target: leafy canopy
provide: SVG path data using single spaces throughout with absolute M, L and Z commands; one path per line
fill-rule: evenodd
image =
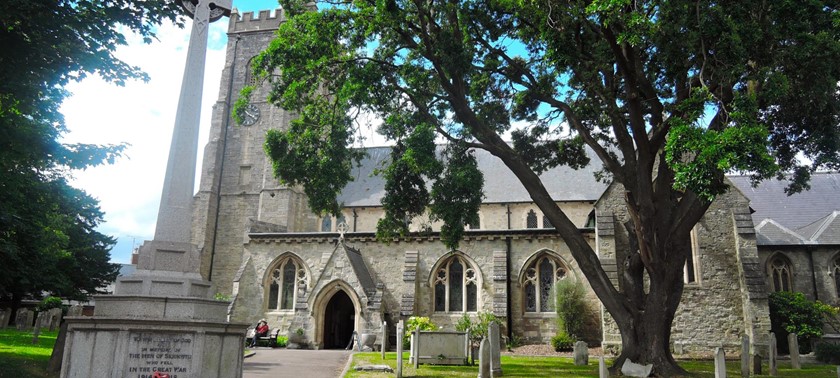
M 44 290 L 62 296 L 81 299 L 114 279 L 118 267 L 108 262 L 108 253 L 115 240 L 94 230 L 103 217 L 96 200 L 82 191 L 71 187 L 66 182 L 72 170 L 113 162 L 124 151 L 125 145 L 62 144 L 59 140 L 67 130 L 59 110 L 61 103 L 69 94 L 64 88 L 69 82 L 82 80 L 92 73 L 120 86 L 130 79 L 149 79 L 140 69 L 116 58 L 113 54 L 119 46 L 126 44 L 126 32 L 138 33 L 147 43 L 154 38 L 157 25 L 166 20 L 184 25 L 174 1 L 113 0 L 109 2 L 72 0 L 26 0 L 0 3 L 0 87 L 0 296 L 17 300 L 26 295 L 40 296 Z

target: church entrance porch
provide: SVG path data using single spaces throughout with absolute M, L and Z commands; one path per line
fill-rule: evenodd
M 347 347 L 351 340 L 355 322 L 355 315 L 356 311 L 350 298 L 343 290 L 338 290 L 329 301 L 325 310 L 323 327 L 324 331 L 324 342 L 323 344 L 325 349 L 342 349 Z

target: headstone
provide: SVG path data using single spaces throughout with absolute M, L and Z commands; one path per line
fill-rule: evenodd
M 419 335 L 420 331 L 419 328 L 414 330 L 411 341 L 412 352 L 411 354 L 413 363 L 415 369 L 419 368 L 419 349 L 420 339 Z
M 838 378 L 840 378 L 840 366 L 837 366 L 837 374 Z
M 798 339 L 796 333 L 789 333 L 788 335 L 789 355 L 790 353 L 791 367 L 793 369 L 801 369 L 799 350 Z
M 48 315 L 49 318 L 47 327 L 51 332 L 56 330 L 60 325 L 61 320 L 62 316 L 62 308 L 54 308 L 49 310 Z
M 653 364 L 643 365 L 635 363 L 628 359 L 626 359 L 621 368 L 621 373 L 626 376 L 637 377 L 648 377 L 652 371 L 653 367 Z
M 715 349 L 714 365 L 715 363 L 715 378 L 726 378 L 726 374 L 725 353 L 723 349 L 719 347 Z
M 33 322 L 34 317 L 34 313 L 30 310 L 26 308 L 18 309 L 16 316 L 16 326 L 17 330 L 22 331 L 31 329 Z
M 35 325 L 33 332 L 33 337 L 32 344 L 38 344 L 39 335 L 41 331 L 42 326 L 47 324 L 49 321 L 49 313 L 46 311 L 41 311 L 38 315 L 36 320 Z
M 491 368 L 490 364 L 491 356 L 489 341 L 487 338 L 483 338 L 480 344 L 479 351 L 479 369 L 478 378 L 491 378 Z
M 397 325 L 397 340 L 396 345 L 397 355 L 396 378 L 402 378 L 403 352 L 404 326 L 404 321 L 400 320 Z
M 385 360 L 385 354 L 387 349 L 388 335 L 388 331 L 387 322 L 383 321 L 382 325 L 381 334 L 381 358 Z
M 1 309 L 0 310 L 0 329 L 4 329 L 8 325 L 10 310 L 11 309 L 5 308 Z
M 588 365 L 589 356 L 588 353 L 588 346 L 586 342 L 582 341 L 577 341 L 574 345 L 574 351 L 573 349 L 574 359 L 574 364 L 578 366 Z
M 773 376 L 777 376 L 777 342 L 775 334 L 772 331 L 770 334 L 770 340 L 768 360 L 768 365 L 769 375 Z
M 753 354 L 752 367 L 752 374 L 755 376 L 762 375 L 762 359 L 761 355 L 757 354 Z
M 750 340 L 749 336 L 745 334 L 746 335 L 742 335 L 741 356 L 741 374 L 742 378 L 747 378 L 750 374 Z
M 358 342 L 360 351 L 367 352 L 373 351 L 374 346 L 376 339 L 377 334 L 363 333 L 359 336 L 359 340 Z
M 605 360 L 603 355 L 599 356 L 599 378 L 609 378 L 609 372 L 606 366 Z
M 501 342 L 500 337 L 499 324 L 495 322 L 491 322 L 488 328 L 488 336 L 490 347 L 490 369 L 492 377 L 501 377 L 503 374 L 502 368 L 500 362 L 500 354 Z M 469 344 L 468 340 L 467 344 Z
M 83 314 L 83 306 L 77 304 L 69 307 L 67 314 L 68 317 L 75 317 L 82 316 Z

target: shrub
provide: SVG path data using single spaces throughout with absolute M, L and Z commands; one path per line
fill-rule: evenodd
M 822 342 L 817 344 L 815 348 L 815 356 L 818 361 L 829 364 L 836 365 L 840 365 L 840 345 Z
M 519 336 L 515 334 L 511 334 L 511 337 L 506 344 L 506 349 L 511 350 L 518 347 L 523 345 L 523 339 Z
M 567 336 L 576 337 L 581 330 L 584 319 L 587 315 L 587 307 L 585 297 L 586 293 L 585 289 L 581 283 L 570 278 L 558 280 L 555 286 L 556 306 L 556 312 L 558 316 L 558 323 L 559 327 Z
M 456 324 L 455 331 L 464 332 L 469 332 L 469 337 L 471 346 L 474 350 L 479 347 L 482 339 L 488 336 L 489 324 L 494 323 L 501 324 L 498 318 L 492 312 L 478 312 L 476 321 L 472 321 L 468 314 L 464 313 L 461 319 Z
M 276 339 L 276 346 L 279 347 L 284 347 L 286 346 L 288 342 L 288 336 L 278 335 Z
M 551 339 L 551 344 L 555 351 L 559 352 L 564 351 L 569 351 L 573 350 L 575 339 L 564 332 L 561 331 Z
M 52 296 L 48 296 L 43 299 L 36 307 L 37 311 L 41 312 L 49 310 L 53 308 L 62 308 L 62 299 L 58 297 Z
M 769 304 L 771 323 L 771 329 L 777 336 L 780 353 L 789 353 L 787 338 L 788 333 L 796 333 L 801 353 L 810 353 L 810 340 L 823 336 L 823 328 L 826 317 L 837 316 L 838 308 L 816 301 L 808 300 L 803 293 L 782 291 L 769 294 Z
M 410 346 L 410 336 L 413 331 L 418 329 L 422 331 L 430 331 L 439 329 L 428 317 L 419 317 L 413 316 L 408 319 L 406 324 L 404 337 L 403 342 L 403 348 L 407 350 Z

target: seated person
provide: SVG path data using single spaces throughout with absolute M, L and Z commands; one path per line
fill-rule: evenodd
M 255 333 L 250 346 L 254 348 L 257 344 L 257 340 L 261 337 L 268 337 L 269 329 L 266 319 L 261 319 L 257 324 L 255 331 Z

